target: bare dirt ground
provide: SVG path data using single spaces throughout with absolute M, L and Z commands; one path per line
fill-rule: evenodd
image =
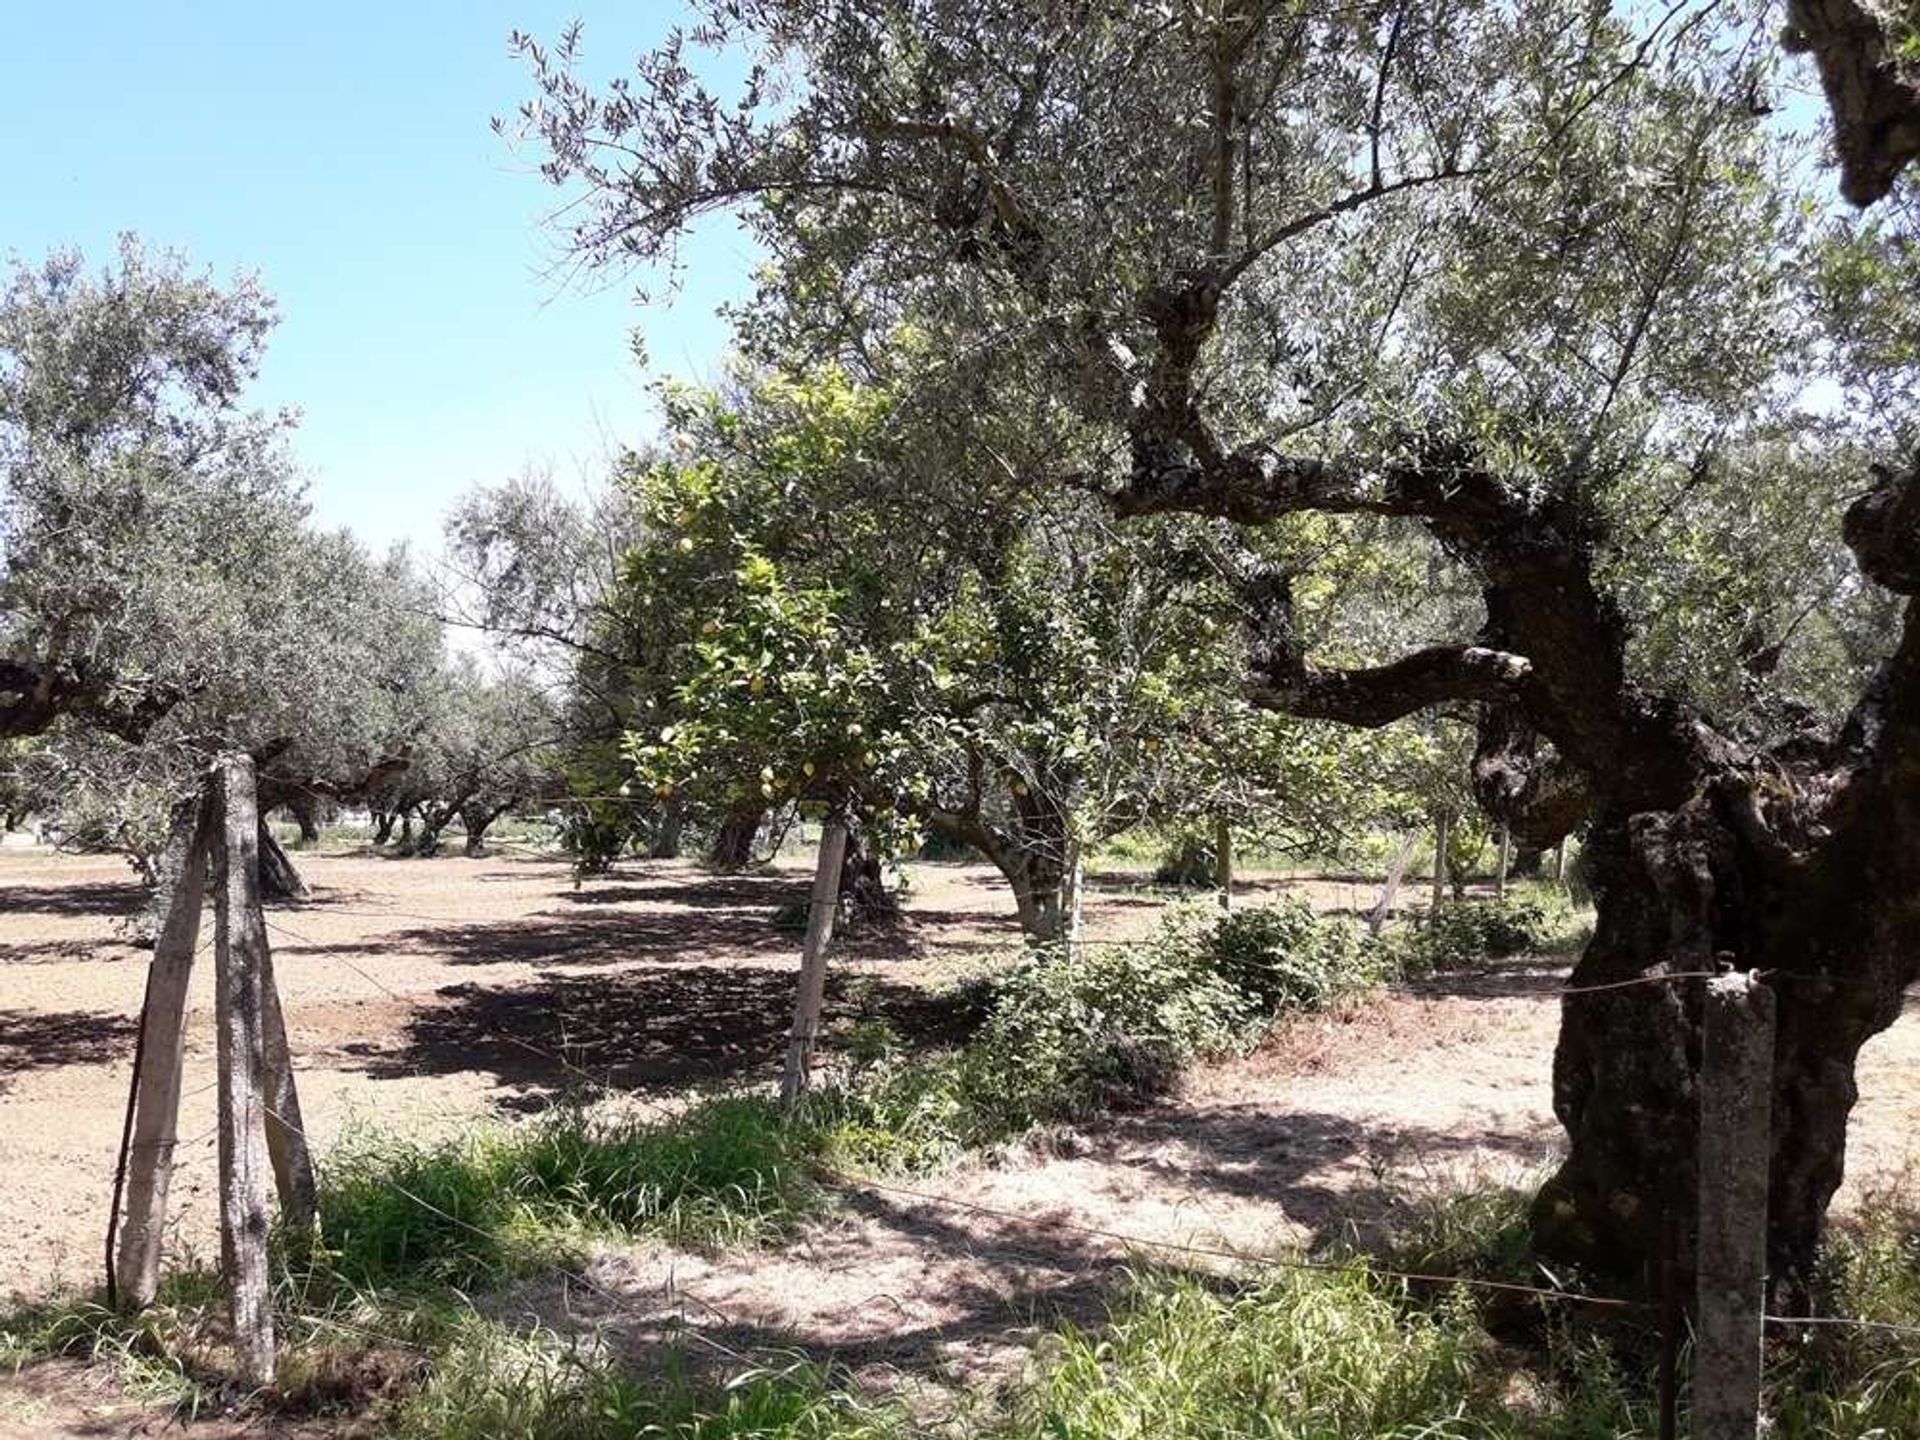
M 833 1216 L 774 1254 L 708 1258 L 648 1246 L 598 1254 L 581 1285 L 556 1280 L 500 1299 L 556 1328 L 596 1328 L 640 1350 L 674 1329 L 718 1355 L 794 1347 L 909 1386 L 1001 1377 L 1034 1336 L 1063 1317 L 1096 1318 L 1130 1262 L 1231 1263 L 1162 1246 L 1239 1252 L 1334 1238 L 1417 1196 L 1468 1182 L 1523 1182 L 1551 1163 L 1558 1143 L 1548 1088 L 1561 968 L 1531 963 L 1400 989 L 1334 1015 L 1293 1022 L 1252 1058 L 1198 1072 L 1178 1098 L 925 1181 L 851 1189 Z M 272 936 L 309 1126 L 323 1148 L 354 1123 L 431 1134 L 497 1109 L 530 1110 L 589 1082 L 665 1098 L 712 1079 L 771 1075 L 788 1018 L 797 943 L 767 923 L 773 909 L 806 893 L 800 867 L 726 878 L 683 864 L 647 864 L 576 887 L 563 862 L 524 855 L 427 861 L 307 856 L 313 899 L 272 910 Z M 116 934 L 141 897 L 121 863 L 7 848 L 0 858 L 0 1293 L 31 1295 L 95 1280 L 146 956 Z M 883 1013 L 909 1038 L 939 1039 L 953 1023 L 936 990 L 1005 956 L 1018 944 L 1005 887 L 984 867 L 916 865 L 910 940 L 852 941 L 836 959 L 830 1020 Z M 1863 1054 L 1847 1202 L 1907 1167 L 1920 1097 L 1920 1026 L 1911 1012 Z M 203 966 L 193 1001 L 176 1250 L 208 1253 L 213 1235 L 211 992 Z M 0 1436 L 139 1434 L 152 1417 L 57 1370 L 0 1384 Z M 1164 900 L 1114 876 L 1090 886 L 1088 926 L 1095 939 L 1139 934 L 1151 926 Z M 1249 885 L 1245 901 L 1290 888 L 1324 908 L 1352 908 L 1372 899 L 1362 885 L 1337 880 Z

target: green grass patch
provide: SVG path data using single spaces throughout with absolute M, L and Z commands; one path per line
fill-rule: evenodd
M 892 1440 L 912 1433 L 898 1409 L 862 1400 L 820 1369 L 798 1362 L 781 1368 L 743 1371 L 724 1384 L 691 1380 L 680 1366 L 640 1373 L 592 1337 L 563 1337 L 541 1329 L 517 1332 L 472 1315 L 443 1344 L 428 1380 L 397 1407 L 383 1433 L 397 1440 L 630 1440 L 641 1436 L 667 1440 Z
M 487 1127 L 455 1139 L 425 1144 L 372 1135 L 351 1136 L 330 1158 L 320 1199 L 321 1262 L 329 1275 L 353 1287 L 438 1286 L 471 1287 L 556 1262 L 596 1231 L 652 1235 L 695 1248 L 752 1243 L 780 1232 L 816 1207 L 821 1195 L 806 1171 L 803 1136 L 787 1125 L 774 1104 L 755 1095 L 710 1098 L 667 1120 L 603 1119 L 580 1107 L 564 1106 L 529 1122 Z

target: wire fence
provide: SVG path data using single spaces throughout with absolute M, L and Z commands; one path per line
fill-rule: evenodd
M 1206 1244 L 1142 1234 L 1055 1216 L 1040 1222 L 1032 1215 L 870 1176 L 856 1175 L 818 1162 L 818 1175 L 848 1194 L 869 1193 L 984 1217 L 1029 1234 L 1040 1229 L 1074 1235 L 1136 1253 L 1178 1256 L 1197 1261 L 1227 1261 L 1245 1269 L 1340 1273 L 1360 1267 L 1371 1276 L 1412 1286 L 1454 1287 L 1613 1311 L 1646 1312 L 1656 1307 L 1637 1299 L 1468 1274 L 1430 1272 L 1396 1267 L 1374 1257 L 1331 1259 L 1253 1252 L 1225 1244 Z M 596 1091 L 670 1116 L 678 1107 L 636 1093 L 590 1071 L 569 1056 L 496 1028 L 486 1037 L 523 1050 Z M 1851 1328 L 1906 1337 L 1920 1336 L 1920 1326 L 1849 1316 L 1789 1316 L 1765 1314 L 1766 1323 L 1788 1327 Z M 1592 985 L 1559 987 L 1558 995 L 1589 995 L 1641 986 L 1670 985 L 1715 979 L 1726 971 L 1715 969 L 1640 975 Z M 658 1313 L 637 1310 L 630 1300 L 574 1267 L 563 1267 L 563 1277 L 622 1313 L 656 1324 Z M 433 1203 L 391 1176 L 380 1181 L 396 1196 L 453 1225 L 492 1240 L 487 1231 Z M 412 919 L 443 924 L 471 923 L 471 916 L 439 916 L 387 907 L 364 910 L 327 906 L 317 913 Z M 333 950 L 333 960 L 399 1004 L 414 1005 L 421 999 L 398 991 L 363 966 Z M 302 1316 L 301 1320 L 405 1346 L 411 1342 L 328 1316 Z M 263 917 L 267 929 L 287 940 L 312 947 L 320 943 L 276 917 Z M 1858 983 L 1847 977 L 1786 971 L 1755 972 L 1760 978 L 1783 977 L 1832 984 Z M 749 1365 L 760 1363 L 694 1328 L 686 1333 L 728 1358 Z M 1052 1264 L 1109 1265 L 1112 1260 L 1092 1255 L 1061 1256 L 1057 1248 L 1038 1252 Z M 185 1140 L 164 1142 L 186 1148 L 209 1142 L 215 1133 L 211 1130 Z M 196 947 L 196 957 L 211 947 L 209 940 Z M 217 1080 L 187 1093 L 204 1094 Z M 1131 939 L 1120 944 L 1155 943 Z
M 1042 1228 L 1118 1245 L 1126 1251 L 1178 1255 L 1198 1260 L 1227 1261 L 1250 1269 L 1349 1274 L 1357 1265 L 1374 1277 L 1403 1283 L 1510 1295 L 1606 1310 L 1647 1313 L 1659 1308 L 1651 1302 L 1574 1290 L 1559 1284 L 1544 1286 L 1467 1274 L 1413 1270 L 1392 1266 L 1371 1255 L 1335 1260 L 1257 1252 L 1223 1244 L 1202 1244 L 1088 1224 L 1056 1216 L 1037 1222 L 1032 1215 L 819 1164 L 816 1172 L 844 1190 L 889 1195 L 921 1204 L 978 1215 L 1027 1230 Z M 521 1048 L 601 1093 L 670 1117 L 677 1107 L 641 1096 L 583 1068 L 564 1055 L 498 1030 L 487 1037 Z M 1920 1337 L 1920 1327 L 1848 1316 L 1787 1316 L 1766 1314 L 1764 1320 L 1779 1326 L 1846 1327 Z M 1564 987 L 1559 993 L 1577 994 L 1718 978 L 1724 971 L 1677 971 L 1589 987 Z M 486 1233 L 392 1181 L 394 1193 L 469 1231 Z M 569 1270 L 565 1277 L 621 1309 L 631 1308 L 624 1299 L 582 1274 Z M 358 964 L 343 960 L 347 968 L 398 1002 L 413 1003 Z M 270 919 L 268 928 L 304 944 L 311 940 Z M 1037 1256 L 1057 1264 L 1058 1251 L 1035 1251 Z M 1080 1264 L 1104 1263 L 1082 1256 Z M 750 1364 L 749 1357 L 726 1352 Z

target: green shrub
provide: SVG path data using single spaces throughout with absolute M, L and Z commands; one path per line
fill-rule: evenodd
M 1470 968 L 1488 960 L 1542 950 L 1553 940 L 1558 925 L 1538 898 L 1516 896 L 1496 901 L 1470 901 L 1448 904 L 1416 923 L 1415 927 L 1397 932 L 1388 942 L 1389 953 L 1403 973 L 1415 977 Z
M 1381 978 L 1380 958 L 1356 926 L 1317 916 L 1305 902 L 1289 900 L 1276 905 L 1239 910 L 1223 916 L 1209 928 L 1197 929 L 1197 966 L 1218 976 L 1250 999 L 1258 1013 L 1269 1016 L 1290 1010 L 1317 1010 L 1342 994 L 1376 982 Z
M 983 1020 L 969 1043 L 957 1052 L 902 1059 L 890 1046 L 864 1045 L 851 1075 L 822 1088 L 808 1103 L 808 1122 L 826 1153 L 844 1163 L 881 1169 L 918 1169 L 941 1163 L 961 1151 L 1003 1141 L 1042 1123 L 1078 1118 L 1116 1104 L 1136 1103 L 1166 1091 L 1188 1063 L 1240 1051 L 1282 1010 L 1314 1008 L 1378 976 L 1377 956 L 1351 925 L 1316 917 L 1305 905 L 1293 904 L 1226 915 L 1196 906 L 1175 910 L 1154 937 L 1140 942 L 1038 950 L 990 984 Z
M 1139 1098 L 1164 1090 L 1174 1072 L 1196 1058 L 1227 1053 L 1243 1041 L 1257 1013 L 1252 999 L 1219 976 L 1194 967 L 1191 954 L 1173 934 L 1149 942 L 1048 951 L 1002 978 L 993 1010 L 973 1044 L 986 1062 L 980 1081 L 1010 1118 L 1029 1121 L 1091 1109 L 1118 1099 Z M 1033 1098 L 1059 1096 L 1060 1104 L 1035 1106 Z

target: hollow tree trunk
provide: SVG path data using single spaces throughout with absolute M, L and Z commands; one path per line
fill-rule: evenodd
M 716 833 L 709 851 L 708 863 L 715 868 L 729 871 L 743 869 L 752 862 L 754 841 L 765 818 L 765 807 L 739 809 L 726 816 Z
M 1768 1253 L 1773 1306 L 1789 1311 L 1807 1306 L 1827 1208 L 1843 1177 L 1848 1116 L 1857 1097 L 1855 1065 L 1860 1046 L 1898 1017 L 1904 988 L 1920 976 L 1920 891 L 1914 876 L 1920 832 L 1920 782 L 1899 770 L 1855 779 L 1855 824 L 1841 820 L 1810 847 L 1795 832 L 1791 800 L 1769 815 L 1747 775 L 1705 773 L 1694 798 L 1678 810 L 1596 820 L 1584 852 L 1598 902 L 1595 935 L 1569 981 L 1571 992 L 1598 985 L 1617 988 L 1565 995 L 1554 1073 L 1555 1108 L 1570 1137 L 1570 1155 L 1535 1201 L 1535 1239 L 1543 1250 L 1651 1288 L 1654 1278 L 1633 1257 L 1651 1263 L 1664 1211 L 1683 1216 L 1681 1266 L 1690 1270 L 1702 980 L 1624 983 L 1726 968 L 1756 971 L 1775 992 L 1777 1008 Z M 1908 639 L 1920 664 L 1920 637 Z
M 310 892 L 286 851 L 272 834 L 263 818 L 257 824 L 259 853 L 260 886 L 262 895 L 271 900 L 305 899 Z

